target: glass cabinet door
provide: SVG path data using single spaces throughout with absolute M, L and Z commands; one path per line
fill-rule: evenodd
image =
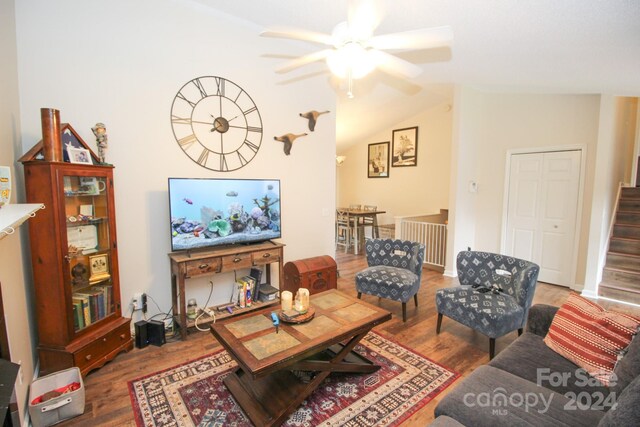
M 63 179 L 67 240 L 68 245 L 66 258 L 68 262 L 69 273 L 66 279 L 70 291 L 73 314 L 74 329 L 77 332 L 113 314 L 115 306 L 113 295 L 111 248 L 111 238 L 109 226 L 109 201 L 106 178 L 102 176 L 82 176 L 64 175 Z

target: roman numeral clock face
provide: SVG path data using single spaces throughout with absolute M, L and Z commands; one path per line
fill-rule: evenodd
M 174 135 L 181 149 L 194 161 L 206 168 L 217 171 L 231 171 L 241 168 L 251 161 L 259 150 L 262 138 L 262 121 L 258 110 L 252 99 L 241 87 L 230 81 L 220 77 L 204 76 L 189 81 L 180 89 L 173 101 L 171 112 L 171 118 Z

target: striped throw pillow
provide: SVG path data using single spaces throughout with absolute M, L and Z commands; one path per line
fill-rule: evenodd
M 554 318 L 544 341 L 548 347 L 587 371 L 591 375 L 605 385 L 609 386 L 616 362 L 621 358 L 640 326 L 640 319 L 625 314 L 609 311 L 594 303 L 576 294 L 572 293 L 558 311 Z

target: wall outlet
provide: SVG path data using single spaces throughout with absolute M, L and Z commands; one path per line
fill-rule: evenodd
M 132 301 L 134 310 L 142 310 L 143 308 L 143 293 L 135 293 Z
M 141 298 L 142 302 L 142 306 L 141 308 L 143 313 L 146 313 L 147 311 L 147 297 L 146 293 L 143 293 Z
M 172 329 L 172 325 L 173 319 L 171 318 L 166 318 L 168 319 L 164 319 L 165 329 L 167 331 L 171 331 Z

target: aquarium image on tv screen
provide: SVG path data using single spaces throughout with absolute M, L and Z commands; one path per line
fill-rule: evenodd
M 172 251 L 187 250 L 220 245 L 257 242 L 281 237 L 280 180 L 236 179 L 176 178 L 169 178 L 169 189 Z

